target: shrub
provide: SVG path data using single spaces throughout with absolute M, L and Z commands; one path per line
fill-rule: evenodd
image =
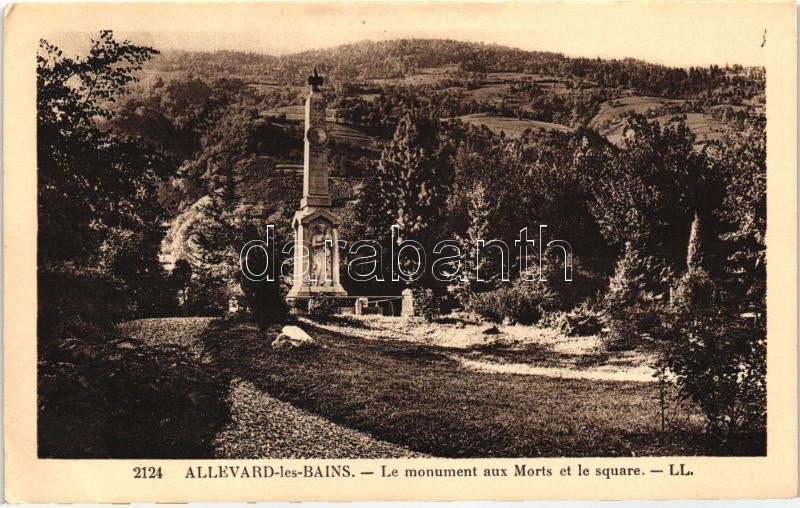
M 337 299 L 321 297 L 317 297 L 308 299 L 307 307 L 309 316 L 317 319 L 324 320 L 328 319 L 335 314 L 338 306 Z
M 442 308 L 440 299 L 435 295 L 433 290 L 429 288 L 419 287 L 415 287 L 412 289 L 414 304 L 414 309 L 415 315 L 421 317 L 427 321 L 431 321 L 442 313 Z
M 548 287 L 546 282 L 517 280 L 509 285 L 505 285 L 495 290 L 474 295 L 469 302 L 468 310 L 491 322 L 500 322 L 507 318 L 511 323 L 517 323 L 526 325 L 537 323 L 546 312 L 554 310 L 558 307 L 557 295 Z
M 38 428 L 40 457 L 57 458 L 198 458 L 213 456 L 213 438 L 228 420 L 228 383 L 212 365 L 199 363 L 182 350 L 171 346 L 149 347 L 136 340 L 111 339 L 106 344 L 91 346 L 65 341 L 49 349 L 39 364 L 39 409 Z
M 674 308 L 686 311 L 699 308 L 707 308 L 711 305 L 718 292 L 716 286 L 707 272 L 702 268 L 698 267 L 687 271 L 679 280 L 672 292 L 671 304 Z
M 39 272 L 37 348 L 38 418 L 38 452 L 40 457 L 57 458 L 197 458 L 212 456 L 214 437 L 228 419 L 227 404 L 228 383 L 212 364 L 200 363 L 182 350 L 169 346 L 151 347 L 134 340 L 120 340 L 112 326 L 124 317 L 129 309 L 112 279 L 87 271 L 63 270 L 56 272 Z
M 283 324 L 287 322 L 289 313 L 289 307 L 286 302 L 283 289 L 278 281 L 250 281 L 241 274 L 240 283 L 248 309 L 255 319 L 257 324 L 262 331 L 276 324 Z M 304 301 L 298 299 L 296 305 L 305 305 Z
M 595 307 L 587 302 L 583 302 L 570 311 L 554 314 L 549 320 L 548 325 L 568 336 L 586 336 L 595 335 L 601 332 L 603 324 L 601 312 L 594 308 Z
M 40 340 L 55 337 L 80 336 L 84 338 L 89 330 L 93 336 L 98 336 L 110 330 L 113 325 L 126 317 L 129 309 L 126 299 L 119 285 L 115 280 L 96 272 L 64 269 L 59 271 L 39 271 L 37 279 L 38 299 L 37 333 Z
M 662 333 L 667 341 L 666 364 L 675 375 L 675 382 L 682 396 L 696 402 L 703 412 L 706 420 L 706 431 L 723 445 L 739 432 L 762 432 L 766 424 L 766 330 L 763 320 L 743 318 L 728 305 L 718 304 L 706 309 L 678 309 L 666 314 Z
M 487 321 L 495 323 L 499 323 L 503 321 L 505 313 L 498 303 L 498 298 L 495 291 L 486 292 L 470 295 L 467 303 L 466 310 L 470 313 L 475 314 Z
M 234 312 L 229 311 L 225 311 L 222 317 L 222 321 L 230 323 L 247 323 L 253 321 L 253 316 L 248 310 L 240 308 L 238 311 Z
M 201 316 L 222 317 L 226 309 L 229 295 L 229 291 L 226 284 L 220 277 L 200 271 L 191 281 L 188 291 L 189 298 L 185 308 L 188 314 L 194 316 Z
M 229 390 L 228 380 L 218 372 L 214 365 L 198 362 L 182 349 L 171 346 L 150 347 L 136 341 L 126 339 L 115 341 L 104 353 L 105 358 L 97 372 L 99 385 L 103 388 L 105 397 L 112 401 L 107 409 L 109 426 L 104 429 L 105 444 L 111 457 L 198 458 L 213 456 L 213 439 L 229 419 L 229 408 L 226 400 Z
M 604 340 L 606 348 L 610 351 L 621 351 L 634 349 L 641 344 L 644 338 L 650 336 L 659 324 L 659 315 L 654 305 L 639 303 L 619 309 L 608 310 L 604 316 L 604 322 L 609 331 Z
M 594 297 L 600 292 L 605 292 L 608 285 L 608 276 L 604 273 L 587 267 L 578 256 L 573 256 L 572 281 L 564 281 L 563 260 L 549 262 L 545 267 L 548 286 L 558 295 L 559 310 L 568 311 L 580 305 L 588 299 Z
M 665 296 L 658 292 L 668 277 L 668 273 L 662 273 L 660 277 L 654 275 L 660 272 L 658 265 L 652 257 L 644 256 L 628 241 L 623 254 L 617 264 L 614 274 L 610 279 L 608 291 L 603 301 L 604 311 L 604 323 L 607 328 L 606 347 L 613 351 L 632 349 L 640 343 L 643 336 L 651 334 L 658 323 L 657 302 Z
M 621 309 L 643 301 L 652 300 L 654 295 L 648 290 L 648 276 L 647 269 L 648 261 L 629 241 L 622 256 L 618 261 L 614 273 L 609 282 L 608 290 L 604 299 L 604 305 L 608 310 Z
M 674 373 L 674 381 L 682 397 L 696 402 L 706 418 L 706 432 L 720 445 L 727 446 L 736 434 L 762 432 L 766 424 L 766 334 L 765 319 L 757 314 L 753 318 L 742 317 L 741 310 L 747 308 L 746 300 L 738 301 L 738 297 L 726 294 L 701 266 L 689 262 L 689 268 L 674 289 L 670 307 L 663 317 L 663 324 L 659 332 L 665 343 L 665 364 Z

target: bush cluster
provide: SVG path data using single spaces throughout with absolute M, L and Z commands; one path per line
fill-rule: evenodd
M 38 429 L 40 458 L 197 458 L 210 456 L 213 451 L 213 438 L 228 420 L 228 382 L 213 364 L 201 362 L 181 349 L 170 346 L 150 346 L 135 340 L 120 338 L 114 329 L 115 321 L 121 317 L 118 300 L 111 297 L 115 292 L 113 281 L 95 274 L 60 272 L 39 275 L 38 384 Z
M 213 454 L 213 439 L 229 418 L 227 404 L 228 382 L 209 365 L 202 365 L 179 348 L 163 346 L 152 347 L 130 339 L 113 339 L 104 344 L 88 344 L 82 341 L 66 341 L 55 345 L 45 352 L 39 364 L 39 456 L 54 458 L 202 458 Z
M 309 298 L 307 304 L 307 312 L 310 317 L 321 320 L 326 320 L 332 317 L 336 313 L 338 306 L 338 299 L 319 297 L 317 298 Z
M 625 351 L 634 349 L 644 341 L 652 336 L 660 321 L 658 309 L 653 303 L 636 303 L 627 307 L 607 309 L 604 319 L 607 330 L 607 334 L 605 338 L 605 346 L 610 351 Z
M 574 307 L 571 311 L 553 313 L 548 315 L 546 324 L 550 327 L 559 331 L 567 336 L 589 336 L 598 334 L 602 331 L 603 325 L 603 318 L 602 313 L 598 310 L 590 302 L 586 301 Z
M 517 280 L 513 282 L 502 286 L 494 290 L 473 295 L 468 302 L 468 311 L 474 313 L 491 322 L 500 322 L 507 320 L 511 323 L 527 325 L 537 323 L 546 312 L 553 311 L 559 307 L 557 295 L 545 282 Z
M 446 304 L 444 297 L 440 294 L 429 288 L 419 287 L 412 288 L 414 303 L 414 309 L 415 315 L 420 317 L 428 321 L 431 321 L 441 314 Z
M 630 243 L 627 243 L 622 256 L 617 263 L 614 273 L 610 280 L 608 290 L 603 299 L 604 315 L 604 324 L 608 332 L 605 338 L 607 349 L 615 351 L 634 349 L 646 337 L 650 336 L 659 322 L 659 308 L 665 295 L 659 292 L 661 288 L 658 265 L 653 257 L 644 255 Z
M 765 319 L 758 313 L 743 314 L 741 310 L 747 306 L 725 291 L 725 285 L 717 282 L 700 266 L 691 266 L 674 287 L 670 305 L 662 315 L 662 323 L 657 332 L 664 345 L 664 364 L 673 374 L 681 397 L 696 402 L 705 415 L 707 434 L 720 446 L 724 447 L 743 434 L 763 432 L 766 425 L 766 332 Z
M 667 342 L 665 363 L 674 375 L 682 396 L 697 403 L 705 415 L 707 433 L 724 445 L 739 434 L 763 431 L 766 425 L 766 332 L 764 324 L 759 318 L 743 318 L 720 304 L 703 310 L 694 309 L 689 313 L 683 310 L 676 309 L 666 315 L 662 333 Z

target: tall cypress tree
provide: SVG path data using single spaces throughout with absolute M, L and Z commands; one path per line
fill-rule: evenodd
M 462 305 L 466 304 L 470 297 L 476 293 L 489 289 L 499 273 L 497 265 L 491 256 L 483 256 L 476 259 L 475 250 L 478 241 L 491 239 L 489 218 L 491 208 L 491 204 L 487 198 L 485 188 L 481 183 L 476 183 L 469 193 L 469 197 L 467 214 L 468 224 L 465 235 L 458 238 L 462 253 L 463 264 L 462 271 L 462 282 L 456 286 L 455 291 Z M 479 281 L 477 277 L 478 272 L 483 280 Z
M 440 224 L 452 178 L 447 162 L 448 149 L 440 142 L 438 121 L 424 112 L 413 112 L 405 115 L 399 122 L 392 141 L 382 154 L 377 173 L 379 198 L 386 208 L 385 212 L 400 228 L 401 239 L 412 239 L 418 241 L 427 249 L 432 248 L 441 235 L 437 228 Z
M 447 163 L 451 149 L 450 145 L 442 142 L 438 120 L 425 111 L 413 111 L 403 116 L 396 129 L 391 143 L 384 149 L 373 179 L 364 186 L 356 211 L 361 223 L 356 229 L 360 233 L 379 241 L 387 248 L 391 224 L 399 225 L 399 240 L 413 240 L 419 242 L 429 256 L 438 241 L 447 239 L 448 231 L 443 227 L 445 220 L 447 193 L 452 183 L 452 171 Z M 427 271 L 414 285 L 418 288 L 427 288 L 438 294 L 444 294 L 444 286 Z M 385 263 L 383 268 L 388 270 L 390 263 Z

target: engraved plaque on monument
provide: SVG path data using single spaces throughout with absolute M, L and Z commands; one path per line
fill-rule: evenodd
M 301 298 L 319 295 L 346 296 L 346 292 L 341 286 L 339 276 L 338 229 L 339 219 L 331 210 L 331 198 L 329 188 L 329 173 L 327 165 L 327 143 L 330 137 L 326 127 L 326 105 L 319 88 L 324 81 L 315 68 L 313 73 L 308 79 L 310 90 L 305 106 L 304 169 L 303 197 L 300 206 L 293 219 L 293 226 L 295 234 L 293 286 L 287 295 L 287 299 Z

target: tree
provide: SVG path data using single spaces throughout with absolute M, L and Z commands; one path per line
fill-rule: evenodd
M 134 317 L 157 317 L 170 314 L 176 310 L 176 295 L 158 256 L 160 243 L 163 236 L 163 228 L 157 225 L 136 231 L 115 228 L 110 231 L 99 248 L 97 266 L 102 272 L 114 280 L 123 294 L 128 306 L 129 316 Z
M 720 140 L 707 149 L 711 169 L 722 176 L 725 187 L 724 201 L 714 212 L 718 221 L 725 260 L 721 265 L 727 269 L 723 275 L 728 292 L 739 295 L 739 303 L 741 312 L 756 312 L 764 316 L 766 311 L 766 133 L 764 122 L 759 120 L 748 122 L 743 129 L 728 133 Z
M 468 226 L 465 235 L 458 237 L 463 259 L 461 282 L 455 285 L 456 294 L 462 306 L 466 307 L 471 297 L 492 287 L 494 283 L 501 273 L 498 265 L 491 256 L 484 255 L 477 259 L 474 253 L 478 240 L 487 241 L 492 239 L 490 231 L 490 212 L 492 208 L 482 184 L 477 182 L 470 193 L 467 213 L 468 219 Z M 481 280 L 476 275 L 480 274 Z
M 604 320 L 609 330 L 607 346 L 611 350 L 631 349 L 637 346 L 643 335 L 651 332 L 657 323 L 657 315 L 654 305 L 656 300 L 664 296 L 653 293 L 653 287 L 659 287 L 658 281 L 654 284 L 652 278 L 655 272 L 652 267 L 654 262 L 652 257 L 642 255 L 641 251 L 633 246 L 631 242 L 627 242 L 623 253 L 610 280 L 609 287 L 603 302 L 604 310 Z
M 137 80 L 135 72 L 158 51 L 115 40 L 111 31 L 105 30 L 93 41 L 88 55 L 83 58 L 68 58 L 55 46 L 41 39 L 37 56 L 37 148 L 39 243 L 38 255 L 40 263 L 87 260 L 97 249 L 112 228 L 136 229 L 157 219 L 158 211 L 153 209 L 156 184 L 168 169 L 159 154 L 145 148 L 138 140 L 121 136 L 111 130 L 101 128 L 101 122 L 110 120 L 114 115 L 113 105 L 125 92 L 127 85 Z
M 178 259 L 175 263 L 171 273 L 172 279 L 181 296 L 181 304 L 185 315 L 187 313 L 189 304 L 189 289 L 192 278 L 192 266 L 184 259 Z
M 447 162 L 451 149 L 441 138 L 439 121 L 425 111 L 415 110 L 403 116 L 396 129 L 392 141 L 383 151 L 374 179 L 375 195 L 364 198 L 375 200 L 375 227 L 396 224 L 399 228 L 397 241 L 410 240 L 419 242 L 425 253 L 432 253 L 434 245 L 441 239 L 448 190 L 452 181 L 451 171 Z M 433 307 L 423 311 L 428 315 L 438 313 L 444 303 L 445 286 L 433 276 L 427 268 L 416 265 L 416 259 L 401 258 L 399 268 L 407 273 L 420 269 L 425 271 L 413 284 L 417 293 L 424 289 L 425 297 L 419 303 L 427 302 Z M 366 229 L 379 234 L 376 227 Z M 384 238 L 390 235 L 390 231 L 385 229 Z
M 360 222 L 352 230 L 358 239 L 378 241 L 384 248 L 384 253 L 389 251 L 390 228 L 394 223 L 399 226 L 399 240 L 413 240 L 419 242 L 428 254 L 441 238 L 446 210 L 447 191 L 452 181 L 450 168 L 447 162 L 451 150 L 449 144 L 442 142 L 439 122 L 424 111 L 417 110 L 404 115 L 398 125 L 391 143 L 385 148 L 372 178 L 365 183 L 356 206 L 356 215 Z M 437 285 L 437 281 L 426 271 L 419 283 L 429 288 Z M 388 271 L 390 265 L 384 262 L 384 270 Z
M 399 122 L 392 141 L 383 153 L 377 171 L 379 198 L 385 202 L 387 215 L 400 227 L 401 238 L 414 239 L 426 246 L 438 236 L 437 226 L 446 200 L 446 192 L 451 182 L 447 160 L 448 152 L 447 147 L 441 144 L 438 121 L 421 110 L 406 114 Z
M 670 305 L 664 313 L 659 333 L 665 340 L 664 363 L 673 373 L 680 397 L 693 400 L 701 409 L 706 419 L 706 430 L 713 443 L 727 449 L 740 446 L 742 442 L 758 442 L 750 436 L 764 433 L 766 422 L 766 247 L 766 141 L 763 123 L 751 122 L 741 132 L 729 133 L 709 147 L 706 152 L 711 170 L 722 177 L 725 193 L 720 206 L 714 211 L 716 234 L 702 231 L 707 227 L 699 214 L 693 219 L 687 250 L 687 269 L 676 285 Z M 719 236 L 715 245 L 725 257 L 725 263 L 708 263 L 708 240 Z M 752 434 L 742 440 L 742 433 Z
M 614 273 L 610 280 L 608 291 L 605 297 L 606 306 L 610 308 L 622 308 L 652 300 L 655 295 L 648 290 L 648 278 L 647 261 L 638 249 L 634 248 L 629 241 L 625 246 L 623 254 L 617 263 Z
M 741 291 L 728 284 L 721 285 L 714 281 L 703 267 L 693 260 L 676 286 L 672 300 L 660 319 L 662 325 L 654 330 L 662 339 L 663 361 L 673 374 L 672 381 L 676 386 L 678 400 L 691 399 L 701 408 L 706 420 L 706 430 L 713 444 L 725 448 L 738 447 L 739 443 L 758 442 L 750 436 L 741 439 L 741 433 L 763 433 L 766 423 L 766 321 L 761 314 L 742 314 Z
M 641 115 L 631 115 L 624 130 L 625 143 L 621 150 L 608 147 L 602 153 L 586 159 L 584 184 L 591 194 L 590 208 L 607 242 L 619 247 L 630 241 L 636 248 L 647 248 L 644 254 L 657 256 L 677 272 L 684 269 L 687 236 L 692 218 L 696 212 L 704 213 L 713 204 L 704 177 L 706 171 L 704 157 L 694 149 L 695 137 L 682 122 L 661 128 L 657 121 L 649 122 Z

